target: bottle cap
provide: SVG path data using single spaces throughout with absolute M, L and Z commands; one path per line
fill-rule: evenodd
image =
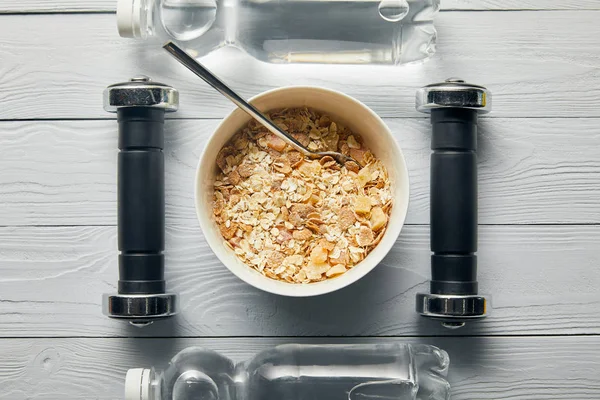
M 467 83 L 463 80 L 458 78 L 450 78 L 443 82 L 426 86 L 418 90 L 416 96 L 416 109 L 421 112 L 430 113 L 432 109 L 447 108 L 455 108 L 472 109 L 482 113 L 487 113 L 491 111 L 491 93 L 484 87 Z
M 137 369 L 130 369 L 127 371 L 125 383 L 125 400 L 150 400 L 151 371 L 151 369 L 135 368 Z
M 131 38 L 140 38 L 145 39 L 147 36 L 147 8 L 144 0 L 118 0 L 117 5 L 117 26 L 120 37 Z
M 177 90 L 165 84 L 153 81 L 147 76 L 140 75 L 129 80 L 130 81 L 115 84 L 105 88 L 103 101 L 105 110 L 109 112 L 116 112 L 118 108 L 125 107 L 144 107 L 161 108 L 167 111 L 177 111 L 179 104 L 179 94 Z

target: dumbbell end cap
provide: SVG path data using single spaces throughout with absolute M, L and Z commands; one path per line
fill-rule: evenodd
M 441 321 L 444 326 L 451 329 L 455 329 L 463 326 L 467 322 L 484 318 L 489 314 L 490 308 L 490 301 L 489 297 L 481 295 L 444 295 L 438 294 L 418 293 L 416 297 L 416 310 L 420 315 Z
M 149 324 L 155 320 L 167 318 L 175 315 L 179 312 L 178 295 L 171 293 L 163 293 L 161 294 L 104 294 L 103 299 L 103 314 L 111 318 L 126 320 L 137 326 L 144 326 Z
M 164 109 L 167 112 L 173 112 L 177 110 L 179 106 L 179 94 L 177 90 L 170 86 L 162 83 L 152 81 L 149 77 L 141 75 L 128 80 L 130 81 L 115 84 L 108 87 L 104 90 L 103 97 L 103 106 L 106 111 L 115 113 L 119 108 L 132 107 L 144 107 Z
M 450 78 L 443 82 L 428 85 L 418 90 L 416 94 L 416 108 L 419 112 L 428 113 L 435 109 L 446 108 L 452 108 L 471 109 L 475 110 L 479 113 L 488 113 L 491 111 L 492 101 L 491 91 L 482 86 L 467 83 L 461 79 L 455 78 Z

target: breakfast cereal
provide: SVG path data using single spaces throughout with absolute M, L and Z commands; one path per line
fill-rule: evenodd
M 341 275 L 363 260 L 382 238 L 388 223 L 392 205 L 392 195 L 387 169 L 365 146 L 361 138 L 346 127 L 336 122 L 329 116 L 308 108 L 281 109 L 268 113 L 271 120 L 310 149 L 316 151 L 339 151 L 359 161 L 359 166 L 341 166 L 330 157 L 313 160 L 308 159 L 254 121 L 250 122 L 229 141 L 216 157 L 219 171 L 214 184 L 214 217 L 225 242 L 243 262 L 270 278 L 292 283 L 307 283 L 320 281 Z

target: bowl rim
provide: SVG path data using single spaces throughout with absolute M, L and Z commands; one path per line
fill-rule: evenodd
M 361 266 L 361 271 L 343 279 L 346 273 L 336 278 L 314 283 L 304 284 L 295 284 L 275 280 L 265 276 L 247 266 L 249 270 L 256 272 L 256 276 L 263 279 L 250 280 L 236 268 L 229 265 L 229 261 L 223 258 L 220 253 L 221 247 L 226 248 L 222 243 L 217 243 L 211 235 L 206 233 L 201 217 L 204 213 L 204 207 L 201 211 L 199 198 L 201 166 L 207 154 L 207 150 L 218 135 L 216 135 L 234 114 L 244 111 L 236 107 L 225 116 L 213 131 L 206 142 L 200 155 L 194 176 L 194 200 L 197 219 L 205 239 L 212 251 L 221 263 L 233 274 L 246 283 L 256 288 L 269 293 L 290 297 L 309 297 L 322 295 L 333 292 L 348 286 L 361 279 L 379 265 L 394 245 L 404 226 L 408 211 L 410 195 L 410 184 L 408 170 L 403 151 L 389 128 L 382 118 L 364 103 L 340 91 L 324 87 L 307 85 L 289 85 L 268 90 L 251 97 L 248 101 L 253 102 L 268 96 L 272 96 L 282 92 L 297 90 L 305 90 L 318 91 L 342 97 L 359 107 L 369 114 L 384 128 L 386 134 L 390 136 L 400 158 L 398 162 L 404 166 L 404 172 L 405 190 L 402 201 L 405 206 L 401 214 L 395 221 L 394 225 L 398 226 L 395 237 L 383 248 L 385 237 L 393 233 L 388 227 L 380 243 L 375 247 L 380 249 L 378 257 L 370 259 L 365 265 L 366 259 L 357 264 L 353 268 Z M 398 205 L 400 201 L 394 201 L 394 207 Z M 282 284 L 275 286 L 270 283 L 275 282 Z M 219 245 L 219 252 L 214 248 Z M 261 282 L 265 282 L 264 286 Z

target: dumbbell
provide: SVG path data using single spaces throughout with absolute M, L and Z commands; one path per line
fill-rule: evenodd
M 466 83 L 462 80 L 450 78 L 444 82 L 426 86 L 418 90 L 416 97 L 416 107 L 418 111 L 429 114 L 432 126 L 430 188 L 430 227 L 431 269 L 430 293 L 418 293 L 416 297 L 416 311 L 423 316 L 439 320 L 448 328 L 460 328 L 468 321 L 482 319 L 489 314 L 489 298 L 478 294 L 477 269 L 477 230 L 478 226 L 477 175 L 477 130 L 478 114 L 491 112 L 491 93 L 484 87 Z
M 119 272 L 118 293 L 103 295 L 103 313 L 109 317 L 126 320 L 137 326 L 145 326 L 157 319 L 166 318 L 176 314 L 178 306 L 177 294 L 166 293 L 164 274 L 165 220 L 164 177 L 164 121 L 166 112 L 175 112 L 178 107 L 178 92 L 170 86 L 155 82 L 143 75 L 126 82 L 110 85 L 104 92 L 104 107 L 106 111 L 117 114 L 118 128 L 118 226 Z

